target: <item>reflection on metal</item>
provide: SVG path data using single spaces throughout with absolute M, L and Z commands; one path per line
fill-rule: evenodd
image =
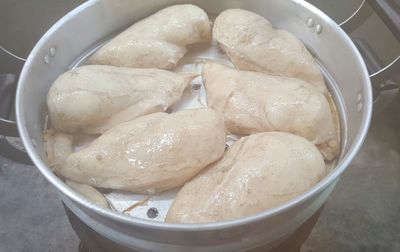
M 370 5 L 366 3 L 368 1 L 364 0 L 362 2 L 356 11 L 347 19 L 341 23 L 340 24 L 341 28 L 347 32 L 347 33 L 351 33 L 353 31 L 368 19 L 368 18 L 372 13 L 373 11 Z
M 26 60 L 26 59 L 19 56 L 9 51 L 2 46 L 0 44 L 0 49 L 6 53 L 7 54 L 17 59 L 25 62 Z
M 307 26 L 311 28 L 314 26 L 314 20 L 311 18 L 309 18 L 306 23 L 307 23 Z
M 315 32 L 318 34 L 320 34 L 322 31 L 322 26 L 319 24 L 317 24 L 315 28 Z
M 379 83 L 384 82 L 390 78 L 397 78 L 396 74 L 399 74 L 400 66 L 400 56 L 399 56 L 389 64 L 383 68 L 379 71 L 374 73 L 371 75 L 370 75 L 372 83 Z

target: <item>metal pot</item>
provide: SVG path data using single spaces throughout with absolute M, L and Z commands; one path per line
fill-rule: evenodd
M 84 223 L 108 239 L 130 248 L 143 251 L 239 251 L 259 247 L 272 247 L 288 236 L 321 207 L 335 186 L 342 173 L 348 166 L 360 148 L 367 133 L 371 117 L 373 104 L 371 84 L 367 69 L 359 52 L 344 31 L 326 15 L 311 5 L 301 0 L 287 0 L 283 1 L 269 0 L 222 0 L 218 1 L 206 0 L 181 1 L 175 0 L 149 0 L 145 1 L 119 0 L 93 0 L 85 3 L 69 13 L 52 27 L 37 44 L 27 59 L 19 80 L 16 98 L 16 118 L 20 136 L 29 155 L 33 162 L 52 185 L 56 187 L 63 201 Z M 275 26 L 290 31 L 302 40 L 322 65 L 341 115 L 342 154 L 335 169 L 319 183 L 307 192 L 279 207 L 237 220 L 206 224 L 175 224 L 159 223 L 127 216 L 96 206 L 66 186 L 47 166 L 42 135 L 46 110 L 46 95 L 54 80 L 83 55 L 111 35 L 164 7 L 183 2 L 196 4 L 210 14 L 216 15 L 227 8 L 241 8 L 253 11 L 268 18 Z

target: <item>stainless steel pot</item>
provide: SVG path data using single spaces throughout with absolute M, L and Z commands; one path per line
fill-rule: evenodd
M 235 0 L 195 0 L 189 1 L 167 0 L 162 1 L 154 0 L 141 1 L 123 0 L 93 0 L 85 3 L 68 14 L 58 22 L 45 34 L 32 51 L 27 60 L 20 77 L 16 99 L 16 117 L 20 136 L 29 155 L 33 162 L 52 185 L 56 187 L 62 199 L 71 210 L 85 223 L 100 234 L 120 244 L 137 250 L 148 251 L 240 251 L 261 246 L 272 247 L 289 235 L 322 206 L 333 189 L 341 174 L 347 167 L 358 151 L 367 133 L 372 111 L 372 90 L 369 76 L 362 58 L 357 49 L 343 30 L 332 20 L 316 8 L 301 0 L 249 0 L 245 1 Z M 306 193 L 277 208 L 236 220 L 207 224 L 196 224 L 186 225 L 159 223 L 130 217 L 97 207 L 67 187 L 47 166 L 42 137 L 46 107 L 46 94 L 53 81 L 79 58 L 108 37 L 135 22 L 166 6 L 183 2 L 196 4 L 213 16 L 228 8 L 244 8 L 265 16 L 277 27 L 288 30 L 300 38 L 316 56 L 323 67 L 331 84 L 330 88 L 340 109 L 342 129 L 342 155 L 336 167 L 328 176 Z

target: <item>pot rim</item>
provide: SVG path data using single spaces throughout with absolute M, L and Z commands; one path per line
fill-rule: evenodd
M 104 209 L 90 202 L 82 196 L 68 187 L 64 182 L 53 173 L 46 163 L 42 161 L 36 150 L 25 125 L 25 112 L 22 105 L 24 84 L 29 77 L 29 70 L 32 66 L 32 62 L 48 39 L 57 30 L 69 19 L 82 12 L 100 0 L 91 0 L 82 4 L 71 11 L 64 16 L 47 31 L 37 43 L 29 55 L 24 66 L 19 79 L 16 95 L 16 118 L 19 133 L 26 150 L 34 164 L 52 185 L 74 202 L 82 206 L 86 209 L 92 210 L 104 217 L 123 223 L 143 228 L 170 231 L 205 231 L 218 230 L 255 223 L 270 217 L 275 216 L 292 208 L 300 204 L 309 199 L 323 190 L 329 185 L 337 180 L 341 174 L 349 165 L 360 149 L 367 134 L 372 116 L 373 101 L 372 96 L 372 90 L 368 72 L 362 57 L 350 38 L 333 20 L 324 13 L 306 1 L 298 0 L 288 0 L 309 10 L 309 11 L 323 20 L 330 26 L 334 26 L 338 33 L 351 47 L 361 65 L 361 73 L 364 84 L 363 92 L 364 105 L 360 127 L 348 152 L 344 155 L 343 159 L 339 161 L 334 170 L 309 190 L 284 204 L 277 207 L 248 216 L 237 219 L 230 220 L 212 223 L 186 224 L 181 224 L 157 222 L 133 217 L 122 214 L 110 209 Z

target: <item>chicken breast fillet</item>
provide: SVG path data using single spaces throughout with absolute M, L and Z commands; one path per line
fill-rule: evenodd
M 190 74 L 178 74 L 163 70 L 155 69 L 139 69 L 97 65 L 87 65 L 69 71 L 58 77 L 48 92 L 47 103 L 52 126 L 57 130 L 71 133 L 81 130 L 87 133 L 101 133 L 119 123 L 128 121 L 146 114 L 165 111 L 168 107 L 180 100 L 184 90 L 196 75 Z
M 47 160 L 50 167 L 54 168 L 60 165 L 73 151 L 73 137 L 74 136 L 62 133 L 57 133 L 51 130 L 45 132 L 44 138 L 46 145 Z M 65 183 L 74 190 L 86 198 L 93 203 L 105 208 L 109 208 L 109 204 L 103 194 L 93 187 L 87 185 L 81 184 L 68 180 L 66 180 Z
M 150 16 L 134 24 L 107 43 L 102 47 L 89 59 L 89 63 L 94 64 L 102 64 L 129 67 L 170 69 L 177 65 L 178 61 L 183 57 L 186 52 L 186 46 L 191 44 L 210 41 L 211 39 L 211 24 L 207 15 L 202 9 L 196 6 L 188 4 L 178 5 L 165 8 Z
M 212 109 L 204 108 L 205 109 L 184 110 L 173 114 L 159 113 L 150 114 L 116 126 L 106 132 L 94 141 L 87 147 L 70 155 L 55 171 L 59 175 L 77 182 L 103 188 L 118 189 L 139 193 L 150 194 L 170 189 L 182 185 L 194 176 L 209 164 L 220 158 L 224 153 L 226 135 L 223 121 L 219 114 Z
M 225 154 L 221 160 L 213 164 L 206 170 L 184 185 L 178 194 L 167 214 L 166 222 L 181 223 L 204 223 L 228 220 L 250 215 L 276 207 L 302 194 L 321 180 L 327 173 L 323 159 L 317 148 L 304 138 L 287 133 L 279 132 L 269 132 L 256 134 L 239 139 Z
M 203 69 L 202 75 L 207 95 L 207 105 L 222 113 L 228 132 L 243 135 L 269 131 L 280 131 L 289 132 L 304 137 L 316 145 L 324 144 L 324 154 L 328 160 L 334 159 L 339 154 L 339 142 L 333 116 L 327 98 L 313 86 L 299 79 L 267 75 L 262 73 L 238 70 L 216 63 L 206 63 Z
M 219 43 L 221 47 L 228 55 L 236 67 L 242 70 L 251 70 L 275 75 L 299 78 L 315 86 L 322 92 L 327 94 L 327 89 L 323 77 L 312 56 L 305 47 L 301 41 L 292 34 L 286 31 L 274 29 L 267 19 L 252 12 L 240 9 L 231 9 L 223 12 L 215 19 L 213 30 L 213 36 Z

